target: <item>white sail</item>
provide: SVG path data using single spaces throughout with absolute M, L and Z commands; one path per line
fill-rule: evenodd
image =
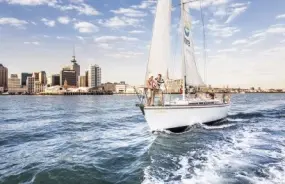
M 183 4 L 187 2 L 187 0 L 181 0 L 181 14 L 182 32 L 183 38 L 182 42 L 183 46 L 182 45 L 183 58 L 182 69 L 183 79 L 184 79 L 186 75 L 186 85 L 197 86 L 201 86 L 205 85 L 197 69 L 196 63 L 195 60 L 194 46 L 192 36 L 191 30 L 192 26 L 191 22 L 191 18 L 189 14 L 189 6 Z
M 151 74 L 155 77 L 159 74 L 162 74 L 162 76 L 165 80 L 167 73 L 167 66 L 169 62 L 170 56 L 170 39 L 171 17 L 171 0 L 158 0 L 154 24 L 153 29 L 152 41 L 151 41 L 149 57 L 146 75 L 146 81 Z

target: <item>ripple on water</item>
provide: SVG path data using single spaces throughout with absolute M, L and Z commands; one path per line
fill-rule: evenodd
M 0 113 L 0 183 L 131 183 L 189 183 L 193 184 L 208 183 L 269 183 L 278 184 L 284 182 L 285 174 L 285 121 L 283 115 L 284 109 L 285 95 L 234 95 L 228 119 L 213 125 L 196 125 L 190 128 L 185 132 L 177 134 L 166 131 L 151 134 L 147 125 L 140 111 L 134 105 L 137 101 L 137 96 L 72 96 L 66 97 L 60 96 L 48 97 L 26 96 L 0 97 L 0 111 L 6 113 Z

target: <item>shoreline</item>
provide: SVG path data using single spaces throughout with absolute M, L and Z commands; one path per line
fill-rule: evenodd
M 65 93 L 61 94 L 51 93 L 43 93 L 41 94 L 0 94 L 0 96 L 105 96 L 116 95 L 125 96 L 138 95 L 135 93 Z M 285 94 L 285 92 L 247 92 L 245 93 L 227 93 L 230 94 Z M 172 95 L 177 95 L 181 93 L 168 93 Z M 216 92 L 216 94 L 220 94 L 223 92 Z

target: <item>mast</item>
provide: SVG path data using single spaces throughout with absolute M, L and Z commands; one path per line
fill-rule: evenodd
M 180 25 L 182 33 L 181 35 L 182 37 L 181 44 L 182 42 L 182 73 L 183 79 L 182 78 L 183 85 L 182 83 L 183 87 L 183 100 L 185 100 L 186 88 L 186 70 L 185 61 L 184 44 L 184 22 L 183 24 L 184 18 L 184 4 L 183 0 L 181 0 L 181 14 Z

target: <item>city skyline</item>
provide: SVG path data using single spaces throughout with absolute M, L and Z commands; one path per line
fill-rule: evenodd
M 56 0 L 49 1 L 43 0 L 32 1 L 20 0 L 1 0 L 0 5 L 0 63 L 7 67 L 10 75 L 16 73 L 19 77 L 22 72 L 46 71 L 48 76 L 59 73 L 62 67 L 69 63 L 73 52 L 73 44 L 76 48 L 76 57 L 81 67 L 81 73 L 85 72 L 91 64 L 97 64 L 103 69 L 102 82 L 126 81 L 133 85 L 143 85 L 148 56 L 148 52 L 152 31 L 152 27 L 155 8 L 155 2 L 150 0 L 139 0 L 114 2 L 110 0 L 105 1 L 71 0 L 60 2 Z M 204 0 L 202 5 L 204 10 L 207 42 L 207 83 L 213 86 L 228 86 L 238 87 L 285 88 L 285 78 L 283 69 L 285 65 L 285 18 L 284 1 L 278 0 L 273 3 L 265 0 L 256 1 L 232 0 Z M 200 4 L 195 2 L 189 4 L 193 22 L 193 32 L 196 48 L 197 63 L 200 73 L 204 77 L 204 63 L 201 58 L 203 52 L 202 27 L 199 8 Z M 179 66 L 174 66 L 180 59 L 177 55 L 179 48 L 174 40 L 179 38 L 176 33 L 178 28 L 179 8 L 173 8 L 172 36 L 174 61 L 170 65 L 170 77 L 179 78 Z M 173 1 L 173 7 L 177 5 L 180 1 Z

